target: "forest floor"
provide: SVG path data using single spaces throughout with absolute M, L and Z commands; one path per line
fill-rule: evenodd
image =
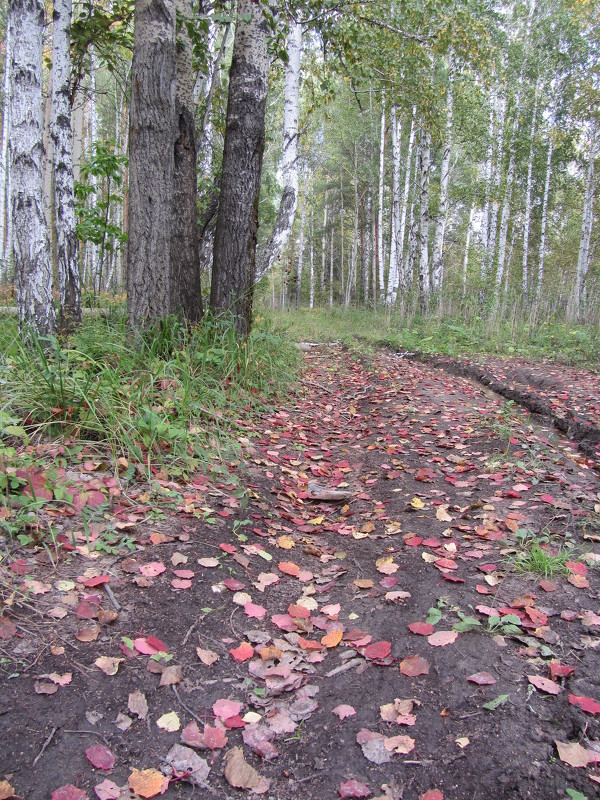
M 55 517 L 57 545 L 35 549 L 7 543 L 10 555 L 0 567 L 4 616 L 0 617 L 0 797 L 65 800 L 98 797 L 233 798 L 255 793 L 274 800 L 380 797 L 389 800 L 487 800 L 491 798 L 592 798 L 600 793 L 600 474 L 589 442 L 573 425 L 599 419 L 600 382 L 594 374 L 497 360 L 426 364 L 388 352 L 358 356 L 328 344 L 307 351 L 302 381 L 284 405 L 262 417 L 240 420 L 243 459 L 228 466 L 234 478 L 199 475 L 183 486 L 159 472 L 152 483 L 121 490 L 102 460 L 82 462 L 80 474 L 90 492 L 110 489 L 111 507 L 102 517 L 83 527 L 79 516 Z M 478 368 L 504 388 L 534 395 L 557 416 L 570 417 L 569 440 L 545 417 L 533 416 L 466 376 Z M 108 530 L 129 538 L 131 553 L 106 546 Z

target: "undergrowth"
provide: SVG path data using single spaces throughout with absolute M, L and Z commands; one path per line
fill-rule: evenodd
M 164 467 L 171 477 L 188 474 L 206 464 L 208 459 L 234 453 L 240 428 L 236 419 L 262 407 L 269 407 L 294 379 L 299 361 L 297 351 L 275 331 L 266 318 L 260 318 L 246 341 L 238 338 L 229 322 L 210 318 L 189 330 L 174 318 L 135 335 L 128 329 L 124 315 L 119 311 L 85 321 L 81 329 L 66 340 L 53 337 L 20 336 L 14 319 L 0 320 L 0 488 L 5 495 L 19 491 L 17 469 L 31 466 L 32 453 L 40 442 L 58 441 L 68 446 L 81 443 L 115 461 L 127 462 L 132 470 L 139 463 L 150 475 L 150 468 Z
M 566 364 L 596 368 L 600 362 L 600 329 L 592 326 L 577 325 L 551 320 L 542 321 L 530 319 L 492 320 L 476 315 L 462 318 L 446 317 L 391 314 L 386 310 L 374 312 L 362 309 L 334 308 L 304 309 L 272 312 L 273 319 L 288 330 L 290 336 L 298 340 L 332 341 L 338 340 L 349 346 L 356 346 L 357 339 L 371 345 L 386 345 L 396 349 L 453 355 L 484 353 L 534 359 L 548 359 Z

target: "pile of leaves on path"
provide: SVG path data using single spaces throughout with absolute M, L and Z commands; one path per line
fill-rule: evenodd
M 387 354 L 365 364 L 336 349 L 314 348 L 307 354 L 304 387 L 286 405 L 258 420 L 242 420 L 243 463 L 228 466 L 247 487 L 243 496 L 230 478 L 199 473 L 183 484 L 164 473 L 145 486 L 119 493 L 83 528 L 80 517 L 65 518 L 54 546 L 14 548 L 1 567 L 3 610 L 0 625 L 3 689 L 0 701 L 0 797 L 72 799 L 257 795 L 287 800 L 300 796 L 426 800 L 445 798 L 593 797 L 600 782 L 599 553 L 600 484 L 592 463 L 565 439 L 522 416 L 507 413 L 504 403 L 465 379 Z M 104 481 L 102 463 L 88 473 Z

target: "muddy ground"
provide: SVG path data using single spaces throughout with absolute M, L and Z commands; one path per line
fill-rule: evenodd
M 596 797 L 600 788 L 600 597 L 600 482 L 593 456 L 555 430 L 552 420 L 532 416 L 471 379 L 388 353 L 362 359 L 329 345 L 307 352 L 303 383 L 285 404 L 260 418 L 239 421 L 240 458 L 228 465 L 232 475 L 196 475 L 184 487 L 159 472 L 152 484 L 115 489 L 110 510 L 83 530 L 79 516 L 53 520 L 63 544 L 39 549 L 3 542 L 10 555 L 0 564 L 3 608 L 0 620 L 0 797 L 56 798 L 163 796 L 167 798 L 234 798 L 256 793 L 274 800 L 374 797 L 437 800 Z M 130 540 L 130 548 L 107 547 L 111 534 Z M 106 466 L 98 462 L 89 479 L 99 481 Z M 341 493 L 330 500 L 323 490 Z

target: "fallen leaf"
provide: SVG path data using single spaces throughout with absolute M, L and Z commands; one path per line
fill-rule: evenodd
M 213 651 L 205 649 L 201 647 L 197 647 L 196 650 L 198 657 L 205 665 L 209 666 L 219 660 L 219 655 Z
M 180 720 L 178 715 L 175 711 L 171 711 L 164 714 L 155 721 L 158 727 L 168 732 L 174 732 L 180 729 Z
M 95 665 L 108 676 L 112 676 L 116 674 L 120 664 L 125 659 L 106 656 L 101 656 L 94 661 Z
M 224 775 L 228 783 L 235 788 L 246 789 L 255 789 L 261 784 L 261 777 L 257 771 L 249 764 L 246 761 L 241 747 L 234 747 L 226 752 L 224 758 Z
M 146 719 L 148 712 L 148 705 L 144 694 L 137 688 L 135 691 L 129 694 L 128 701 L 128 708 L 130 712 L 137 715 L 139 719 Z
M 236 648 L 230 649 L 230 653 L 233 659 L 238 663 L 243 662 L 252 658 L 254 654 L 254 650 L 251 644 L 247 642 L 243 642 Z
M 79 628 L 75 634 L 75 637 L 78 641 L 86 643 L 96 641 L 101 630 L 99 625 L 94 624 L 92 625 L 85 625 Z
M 88 796 L 85 791 L 78 788 L 71 784 L 68 784 L 53 791 L 51 795 L 51 800 L 88 800 Z
M 554 681 L 537 675 L 527 675 L 528 680 L 535 688 L 548 694 L 557 695 L 562 691 L 562 687 Z
M 231 717 L 237 716 L 243 707 L 240 703 L 226 699 L 219 699 L 213 704 L 212 709 L 214 714 L 221 719 L 225 720 Z
M 561 742 L 555 739 L 555 743 L 558 751 L 559 758 L 565 763 L 573 767 L 587 767 L 589 757 L 587 749 L 578 743 L 573 743 Z
M 0 800 L 8 800 L 11 798 L 15 797 L 14 789 L 7 780 L 0 780 Z
M 374 587 L 374 581 L 371 579 L 365 579 L 359 578 L 354 580 L 354 584 L 357 588 L 362 589 L 370 589 Z
M 404 675 L 410 677 L 416 677 L 422 675 L 428 675 L 430 668 L 429 662 L 417 654 L 413 656 L 408 656 L 400 662 L 400 672 Z
M 415 740 L 409 736 L 401 735 L 391 737 L 386 737 L 384 740 L 385 749 L 396 754 L 409 754 L 414 748 L 415 744 Z
M 119 800 L 121 797 L 121 788 L 115 783 L 107 778 L 103 781 L 94 787 L 94 791 L 99 800 Z
M 165 757 L 165 762 L 171 767 L 175 774 L 185 776 L 184 780 L 195 786 L 205 786 L 210 770 L 208 763 L 189 748 L 178 744 L 174 744 Z
M 467 677 L 467 681 L 472 682 L 480 686 L 485 685 L 493 685 L 496 683 L 496 679 L 489 673 L 484 671 L 472 675 Z
M 169 779 L 156 769 L 146 769 L 141 771 L 134 768 L 128 780 L 128 786 L 137 794 L 144 798 L 151 798 L 159 794 L 163 794 L 167 791 L 169 784 Z
M 443 794 L 440 790 L 436 789 L 432 789 L 419 796 L 419 800 L 444 800 Z
M 363 652 L 365 657 L 371 660 L 379 660 L 387 658 L 391 653 L 391 643 L 388 641 L 379 641 L 368 645 Z
M 341 798 L 369 798 L 373 793 L 367 785 L 355 779 L 349 779 L 349 780 L 340 784 L 338 791 Z
M 92 745 L 86 749 L 85 753 L 87 758 L 96 769 L 107 770 L 111 770 L 114 766 L 116 762 L 115 756 L 113 754 L 109 749 L 102 745 Z
M 434 626 L 428 623 L 419 622 L 415 622 L 408 625 L 409 630 L 413 633 L 419 635 L 429 636 L 435 632 Z
M 335 629 L 322 637 L 321 642 L 325 647 L 330 648 L 336 647 L 341 641 L 343 636 L 343 630 L 339 629 Z
M 56 693 L 58 690 L 58 686 L 54 683 L 43 681 L 35 681 L 34 686 L 34 690 L 36 694 L 49 695 Z
M 139 570 L 143 576 L 148 577 L 155 577 L 163 573 L 166 569 L 165 565 L 161 562 L 152 562 L 147 564 L 141 565 L 139 566 Z
M 169 666 L 165 666 L 162 670 L 159 685 L 160 687 L 172 685 L 179 683 L 182 678 L 182 667 L 179 665 L 173 665 Z
M 341 720 L 356 714 L 356 710 L 352 706 L 348 705 L 337 705 L 332 711 L 332 713 L 336 714 L 339 718 Z
M 429 644 L 436 647 L 441 646 L 445 646 L 452 643 L 457 639 L 458 635 L 457 631 L 438 631 L 427 637 Z
M 255 604 L 251 602 L 247 602 L 244 606 L 244 611 L 248 617 L 262 619 L 266 614 L 266 609 L 259 605 Z
M 600 713 L 600 702 L 596 701 L 595 699 L 584 696 L 578 696 L 572 693 L 569 696 L 569 703 L 580 707 L 584 711 L 595 715 Z

